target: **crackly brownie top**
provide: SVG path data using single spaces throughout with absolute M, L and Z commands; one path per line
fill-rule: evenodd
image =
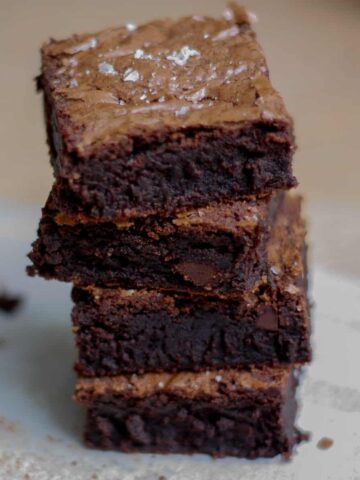
M 162 131 L 177 131 L 184 128 L 194 128 L 227 126 L 231 128 L 244 121 L 260 121 L 265 122 L 290 121 L 281 98 L 271 85 L 263 53 L 250 26 L 249 17 L 244 8 L 232 3 L 221 18 L 217 19 L 201 16 L 184 17 L 178 20 L 166 19 L 158 20 L 139 26 L 131 24 L 105 30 L 95 34 L 76 35 L 64 41 L 51 41 L 42 48 L 42 71 L 41 84 L 54 110 L 59 129 L 68 150 L 86 153 L 88 148 L 115 141 L 125 144 L 129 137 Z
M 282 389 L 286 388 L 291 370 L 291 367 L 252 367 L 248 370 L 229 369 L 225 370 L 210 370 L 202 372 L 154 373 L 121 375 L 113 377 L 91 378 L 80 378 L 77 383 L 75 395 L 78 400 L 85 402 L 89 399 L 110 395 L 125 397 L 140 398 L 155 394 L 170 394 L 181 398 L 216 397 L 234 395 L 244 390 L 263 390 L 271 388 Z

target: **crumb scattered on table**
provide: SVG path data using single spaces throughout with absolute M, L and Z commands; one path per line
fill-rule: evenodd
M 7 313 L 13 313 L 20 305 L 22 301 L 22 297 L 18 295 L 12 295 L 7 292 L 3 290 L 1 291 L 0 292 L 0 310 L 1 310 Z
M 327 437 L 323 437 L 318 441 L 317 446 L 320 449 L 325 450 L 331 448 L 334 442 L 333 439 Z

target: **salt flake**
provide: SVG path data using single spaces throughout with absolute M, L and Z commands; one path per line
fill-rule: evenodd
M 184 115 L 189 111 L 189 107 L 185 106 L 182 107 L 175 112 L 175 115 L 176 117 Z
M 123 78 L 124 81 L 128 81 L 135 82 L 139 80 L 140 76 L 138 71 L 131 68 L 127 68 L 124 73 Z
M 217 34 L 217 35 L 213 37 L 213 41 L 219 41 L 227 39 L 227 38 L 235 36 L 239 34 L 240 30 L 238 26 L 236 25 L 235 25 L 230 28 L 222 31 Z
M 134 31 L 138 28 L 137 27 L 134 23 L 129 23 L 131 22 L 127 23 L 126 22 L 126 26 L 125 24 L 127 30 L 130 32 Z
M 184 46 L 178 51 L 174 51 L 169 55 L 166 58 L 171 61 L 180 66 L 184 66 L 187 62 L 189 58 L 196 56 L 200 56 L 200 52 L 194 49 L 192 49 L 188 46 Z
M 106 75 L 116 75 L 118 72 L 114 69 L 113 65 L 110 64 L 106 62 L 101 62 L 98 67 L 100 72 Z
M 153 58 L 151 54 L 146 54 L 142 49 L 138 49 L 135 51 L 134 58 L 139 59 L 151 59 Z

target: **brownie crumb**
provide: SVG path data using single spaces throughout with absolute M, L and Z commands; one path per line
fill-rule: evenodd
M 297 443 L 306 442 L 310 441 L 311 437 L 311 432 L 307 431 L 297 430 Z
M 326 437 L 324 437 L 320 439 L 317 444 L 317 447 L 322 450 L 326 450 L 332 447 L 334 440 L 330 438 Z
M 22 300 L 21 296 L 17 295 L 12 295 L 3 290 L 1 291 L 0 292 L 0 310 L 1 310 L 7 313 L 13 313 L 20 305 L 22 301 Z

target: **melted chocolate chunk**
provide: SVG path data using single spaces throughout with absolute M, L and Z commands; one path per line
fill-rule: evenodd
M 260 314 L 256 320 L 256 324 L 260 329 L 272 331 L 276 331 L 279 329 L 278 318 L 277 314 L 276 313 L 272 307 L 266 307 Z

